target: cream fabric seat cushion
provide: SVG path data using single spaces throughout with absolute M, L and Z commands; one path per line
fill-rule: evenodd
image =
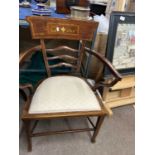
M 97 99 L 94 93 L 88 85 L 83 79 L 77 77 L 69 76 L 54 76 L 56 77 L 52 77 L 48 78 L 41 83 L 37 89 L 32 99 L 29 111 L 30 114 L 34 114 L 58 112 L 66 112 L 85 111 L 96 111 L 101 110 L 101 108 Z

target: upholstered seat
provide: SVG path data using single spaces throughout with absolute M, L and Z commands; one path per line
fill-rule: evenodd
M 96 111 L 101 110 L 98 100 L 89 86 L 83 79 L 77 77 L 69 76 L 54 76 L 56 77 L 51 77 L 42 82 L 38 88 L 37 89 L 32 99 L 31 105 L 29 111 L 30 114 L 42 113 L 61 112 L 65 112 L 86 111 Z

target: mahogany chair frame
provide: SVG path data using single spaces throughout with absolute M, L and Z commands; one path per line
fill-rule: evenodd
M 97 90 L 99 87 L 104 86 L 109 87 L 121 80 L 121 76 L 115 69 L 109 61 L 98 53 L 86 47 L 85 46 L 86 41 L 92 41 L 93 38 L 98 26 L 98 23 L 93 21 L 82 21 L 67 19 L 62 19 L 43 17 L 32 16 L 26 18 L 30 25 L 32 37 L 34 39 L 40 39 L 40 45 L 34 47 L 24 52 L 20 57 L 19 63 L 21 67 L 23 62 L 35 52 L 40 52 L 42 53 L 48 77 L 52 77 L 51 69 L 58 67 L 64 66 L 71 67 L 75 74 L 72 74 L 84 79 L 80 74 L 80 70 L 83 58 L 84 51 L 96 57 L 104 64 L 108 67 L 114 77 L 114 78 L 110 83 L 106 83 L 103 81 L 96 81 L 94 86 L 89 84 L 85 78 L 85 80 L 94 92 L 100 104 L 101 110 L 99 111 L 92 111 L 70 112 L 49 113 L 39 114 L 29 114 L 28 112 L 32 97 L 37 87 L 37 85 L 35 89 L 31 84 L 20 85 L 20 89 L 25 96 L 25 103 L 22 114 L 21 118 L 23 122 L 26 133 L 27 140 L 28 144 L 28 151 L 32 151 L 32 145 L 31 138 L 33 137 L 40 136 L 57 134 L 78 132 L 89 131 L 94 131 L 91 141 L 94 142 L 104 119 L 106 115 L 111 114 L 111 110 L 103 103 L 102 99 Z M 68 118 L 70 117 L 83 117 L 87 118 L 90 123 L 91 128 L 82 128 L 67 130 L 59 131 L 33 132 L 39 120 L 44 120 L 56 118 Z M 82 44 L 80 50 L 78 50 L 65 46 L 60 46 L 53 49 L 46 49 L 44 39 L 59 39 L 78 40 L 82 40 Z M 61 55 L 52 57 L 48 57 L 46 53 L 51 53 L 54 51 L 63 50 L 68 50 L 73 53 L 78 53 L 78 57 L 76 57 L 65 55 Z M 48 61 L 54 60 L 55 59 L 65 59 L 69 60 L 76 61 L 77 65 L 66 63 L 60 63 L 56 65 L 49 65 Z M 97 121 L 95 125 L 94 124 L 89 117 L 91 116 L 97 117 Z M 28 96 L 24 91 L 28 88 L 30 92 Z M 32 127 L 31 126 L 32 121 L 36 121 Z M 39 82 L 38 86 L 41 83 Z

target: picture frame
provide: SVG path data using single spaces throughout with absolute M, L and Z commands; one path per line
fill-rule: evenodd
M 107 4 L 106 11 L 106 16 L 109 20 L 111 12 L 114 11 L 123 11 L 127 12 L 128 8 L 129 8 L 130 2 L 132 0 L 109 0 Z
M 134 74 L 135 72 L 135 16 L 134 12 L 112 12 L 110 18 L 109 28 L 107 44 L 106 51 L 106 57 L 113 65 L 122 75 L 127 75 Z M 104 75 L 107 76 L 111 75 L 110 74 L 110 72 L 106 66 L 104 70 Z

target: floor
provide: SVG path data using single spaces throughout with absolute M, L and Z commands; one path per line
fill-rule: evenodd
M 113 109 L 114 114 L 111 118 L 106 118 L 95 143 L 93 145 L 90 141 L 90 132 L 77 133 L 57 135 L 38 137 L 34 137 L 32 140 L 32 144 L 33 148 L 32 152 L 28 153 L 27 148 L 25 135 L 24 131 L 20 136 L 19 154 L 22 155 L 134 155 L 135 147 L 135 111 L 134 107 L 130 105 L 131 106 L 126 106 Z M 75 120 L 73 119 L 55 120 L 49 121 L 39 122 L 38 126 L 45 130 L 50 128 L 54 130 L 55 129 L 65 129 L 73 127 L 78 127 L 80 124 L 82 128 L 88 126 L 85 119 L 76 118 Z M 95 121 L 94 117 L 92 121 Z M 22 106 L 19 107 L 22 108 Z M 21 127 L 21 121 L 20 124 Z

